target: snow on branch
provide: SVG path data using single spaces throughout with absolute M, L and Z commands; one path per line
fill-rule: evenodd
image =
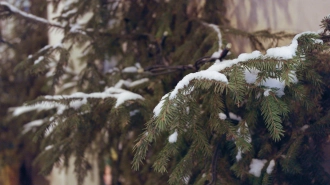
M 213 24 L 209 24 L 205 23 L 205 24 L 213 29 L 217 34 L 218 38 L 219 52 L 221 51 L 222 45 L 222 37 L 221 32 L 218 26 Z
M 19 9 L 13 5 L 7 2 L 1 1 L 0 4 L 0 6 L 5 6 L 7 11 L 9 11 L 9 12 L 17 15 L 31 21 L 41 23 L 50 26 L 58 28 L 63 29 L 66 27 L 56 22 L 51 22 L 44 18 L 28 13 L 25 12 Z M 84 35 L 86 35 L 86 32 L 82 29 L 81 25 L 77 24 L 71 24 L 73 25 L 69 25 L 70 31 L 72 33 L 80 33 Z M 67 14 L 68 12 L 63 14 L 65 16 L 67 16 Z M 76 13 L 73 11 L 69 12 L 72 13 Z M 90 30 L 92 29 L 88 29 L 86 30 Z
M 250 166 L 250 168 L 249 173 L 255 176 L 256 177 L 260 177 L 261 173 L 262 170 L 267 161 L 268 160 L 262 159 L 263 160 L 259 159 L 254 159 L 256 158 L 252 159 Z
M 179 90 L 182 89 L 189 84 L 191 80 L 198 79 L 213 80 L 220 81 L 226 83 L 228 83 L 228 79 L 227 78 L 224 74 L 214 71 L 198 71 L 200 72 L 192 73 L 191 73 L 187 75 L 177 84 L 175 88 L 171 93 L 169 97 L 170 99 L 174 99 L 178 93 Z
M 24 18 L 32 21 L 41 23 L 46 24 L 50 26 L 56 27 L 59 28 L 64 28 L 63 26 L 57 23 L 52 23 L 47 20 L 47 19 L 36 16 L 25 12 L 17 8 L 13 5 L 7 2 L 2 1 L 0 4 L 1 6 L 5 6 L 10 12 L 20 16 Z
M 59 44 L 51 45 L 47 45 L 37 51 L 36 55 L 41 55 L 43 54 L 49 50 L 59 48 L 63 48 L 63 47 L 62 43 L 57 43 Z M 28 59 L 33 57 L 31 56 L 33 55 L 30 55 L 29 54 Z
M 168 97 L 170 100 L 175 99 L 180 90 L 188 86 L 190 82 L 191 81 L 195 79 L 202 80 L 213 80 L 221 82 L 228 83 L 228 81 L 227 77 L 223 74 L 215 71 L 198 71 L 200 72 L 192 73 L 191 73 L 187 75 L 178 83 L 173 91 L 163 96 L 161 100 L 158 104 L 154 109 L 153 112 L 155 117 L 159 116 L 160 113 L 163 106 L 164 102 Z M 192 91 L 193 89 L 194 88 L 189 89 Z
M 123 85 L 127 87 L 127 88 L 131 88 L 139 85 L 149 81 L 149 79 L 147 78 L 143 78 L 132 82 L 128 80 L 119 80 L 117 83 L 114 87 L 119 88 L 121 88 Z
M 207 71 L 221 71 L 234 65 L 242 62 L 246 62 L 253 59 L 262 59 L 273 58 L 281 60 L 288 60 L 293 58 L 296 54 L 298 46 L 298 38 L 303 35 L 308 34 L 318 34 L 315 32 L 304 32 L 296 35 L 289 46 L 285 46 L 273 48 L 268 49 L 265 55 L 262 55 L 260 51 L 255 51 L 251 53 L 244 53 L 239 55 L 237 59 L 227 60 L 221 62 L 217 60 L 212 66 L 207 69 Z M 285 83 L 282 79 L 278 78 L 277 79 L 273 78 L 269 78 L 257 85 L 268 87 L 265 91 L 264 96 L 268 96 L 272 88 L 276 89 L 275 94 L 279 97 L 283 96 L 284 94 Z M 255 69 L 246 69 L 244 73 L 246 82 L 251 84 L 255 83 L 258 75 L 259 71 Z M 289 75 L 291 78 L 291 83 L 297 83 L 298 81 L 294 71 L 291 71 Z
M 267 58 L 288 59 L 292 59 L 296 54 L 298 43 L 297 39 L 301 36 L 307 34 L 318 34 L 315 32 L 302 32 L 304 33 L 297 34 L 293 39 L 290 45 L 289 46 L 285 46 L 273 48 L 268 49 L 265 55 L 262 55 L 260 51 L 254 51 L 251 53 L 243 53 L 238 56 L 238 58 L 231 60 L 226 60 L 222 62 L 218 61 L 215 62 L 211 67 L 206 70 L 211 71 L 221 71 L 236 64 L 243 62 L 247 62 L 248 60 L 260 58 Z
M 28 132 L 35 127 L 41 126 L 44 122 L 44 120 L 40 119 L 39 120 L 35 120 L 28 123 L 27 123 L 23 126 L 24 128 L 22 132 L 22 134 L 24 134 Z
M 31 105 L 26 105 L 19 107 L 14 107 L 10 109 L 13 116 L 18 116 L 24 113 L 32 111 L 40 111 L 53 109 L 57 109 L 57 114 L 60 115 L 68 108 L 72 108 L 76 110 L 80 108 L 82 105 L 87 103 L 87 98 L 102 98 L 100 99 L 109 98 L 116 98 L 116 103 L 114 107 L 117 108 L 125 102 L 131 100 L 145 100 L 141 95 L 128 91 L 118 88 L 110 87 L 103 92 L 99 92 L 87 94 L 81 92 L 77 92 L 70 95 L 56 95 L 52 96 L 50 95 L 44 96 L 45 101 Z M 71 99 L 69 106 L 56 102 L 58 100 L 62 100 L 64 99 L 68 100 Z M 55 102 L 50 102 L 53 100 Z
M 178 134 L 176 130 L 175 131 L 175 132 L 169 136 L 168 140 L 170 143 L 174 143 L 178 140 L 177 139 Z
M 153 111 L 155 117 L 158 117 L 164 104 L 164 103 L 170 94 L 171 93 L 168 93 L 166 94 L 162 97 L 160 101 L 156 106 Z
M 227 77 L 221 73 L 221 71 L 234 65 L 254 59 L 264 59 L 273 58 L 281 60 L 285 60 L 292 59 L 296 54 L 298 46 L 298 38 L 303 35 L 308 34 L 318 34 L 315 32 L 305 32 L 298 34 L 293 38 L 292 43 L 288 46 L 279 47 L 268 49 L 264 56 L 260 51 L 255 51 L 251 53 L 245 53 L 241 54 L 235 59 L 222 61 L 218 60 L 211 66 L 208 69 L 194 73 L 191 73 L 187 75 L 179 82 L 171 93 L 165 95 L 154 109 L 154 116 L 157 117 L 158 116 L 166 98 L 169 97 L 170 100 L 175 98 L 179 90 L 184 88 L 189 84 L 191 80 L 196 79 L 207 79 L 220 81 L 228 83 Z M 272 87 L 273 88 L 277 89 L 276 95 L 280 97 L 284 94 L 285 83 L 282 79 L 268 78 L 264 81 L 257 85 L 265 86 L 270 89 L 265 93 L 265 97 L 269 92 Z M 259 71 L 251 69 L 249 70 L 245 70 L 245 79 L 247 83 L 255 83 Z M 218 34 L 219 39 L 221 39 L 221 35 L 220 31 L 218 27 L 214 25 L 204 23 L 214 29 Z M 294 71 L 291 71 L 290 75 L 292 78 L 291 83 L 297 83 L 298 81 Z M 221 46 L 220 41 L 219 41 L 219 46 Z
M 212 54 L 211 58 L 219 58 L 222 52 L 222 35 L 220 30 L 218 26 L 217 25 L 203 22 L 203 24 L 211 28 L 217 33 L 218 41 L 218 51 L 216 51 Z
M 40 111 L 54 109 L 56 108 L 57 110 L 57 114 L 62 114 L 65 109 L 65 105 L 53 102 L 42 102 L 37 104 L 31 105 L 26 105 L 18 107 L 14 107 L 9 110 L 11 111 L 13 116 L 18 116 L 25 113 L 32 111 Z
M 50 100 L 56 100 L 78 98 L 86 99 L 87 98 L 103 98 L 101 99 L 108 98 L 114 98 L 117 100 L 115 105 L 115 109 L 126 101 L 131 100 L 138 100 L 136 99 L 144 100 L 144 99 L 141 95 L 128 91 L 119 88 L 111 87 L 102 92 L 98 92 L 87 94 L 81 92 L 77 92 L 70 95 L 56 95 L 52 96 L 48 95 L 44 97 L 45 99 Z M 75 103 L 75 108 L 77 108 L 77 106 Z M 85 102 L 86 104 L 86 100 L 81 102 Z

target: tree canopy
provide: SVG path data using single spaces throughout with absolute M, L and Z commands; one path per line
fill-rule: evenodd
M 35 164 L 40 166 L 43 174 L 49 174 L 55 164 L 68 167 L 70 158 L 75 157 L 74 168 L 80 185 L 91 168 L 87 155 L 97 155 L 100 170 L 108 162 L 112 169 L 113 184 L 285 184 L 327 184 L 330 178 L 321 165 L 323 159 L 322 146 L 329 132 L 329 64 L 329 45 L 330 17 L 326 16 L 321 22 L 322 32 L 306 32 L 294 35 L 281 32 L 273 33 L 267 30 L 263 30 L 250 33 L 230 27 L 225 15 L 226 11 L 225 1 L 154 0 L 146 1 L 125 0 L 121 1 L 100 0 L 96 1 L 66 1 L 60 15 L 51 21 L 24 11 L 5 1 L 0 2 L 0 19 L 13 21 L 13 25 L 18 26 L 20 21 L 26 21 L 36 32 L 46 25 L 50 31 L 58 31 L 64 34 L 62 41 L 55 45 L 43 45 L 31 52 L 26 45 L 22 46 L 23 53 L 15 53 L 16 58 L 9 69 L 26 76 L 27 81 L 42 79 L 39 97 L 23 98 L 26 104 L 18 106 L 22 101 L 6 107 L 10 114 L 5 116 L 4 126 L 11 124 L 17 135 L 23 135 L 38 146 L 38 155 L 35 159 Z M 227 43 L 230 36 L 247 37 L 256 51 L 239 55 L 230 50 L 230 46 L 238 43 Z M 292 38 L 292 42 L 287 46 L 277 47 L 278 40 Z M 76 47 L 80 49 L 79 61 L 72 60 L 71 56 Z M 83 68 L 79 72 L 74 67 L 77 62 Z M 8 88 L 19 92 L 22 86 Z M 49 1 L 56 8 L 60 1 Z M 11 61 L 3 58 L 0 65 Z M 8 49 L 11 44 L 3 41 Z M 21 38 L 22 32 L 16 37 Z

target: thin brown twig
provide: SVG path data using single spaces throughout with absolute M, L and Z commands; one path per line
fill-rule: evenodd
M 5 44 L 12 48 L 14 48 L 14 45 L 9 42 L 5 40 L 1 37 L 0 38 L 0 42 Z
M 194 65 L 185 65 L 171 66 L 161 65 L 157 64 L 152 66 L 146 67 L 144 70 L 145 74 L 154 75 L 152 76 L 168 74 L 170 73 L 183 71 L 187 70 L 191 70 L 198 71 L 201 65 L 205 64 L 205 63 L 214 61 L 218 60 L 222 61 L 227 55 L 230 49 L 230 45 L 224 49 L 218 58 L 214 58 L 209 56 L 200 58 L 196 61 L 195 61 Z

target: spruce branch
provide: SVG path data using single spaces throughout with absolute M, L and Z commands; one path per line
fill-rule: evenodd
M 25 12 L 19 9 L 13 5 L 7 2 L 3 1 L 0 2 L 0 7 L 2 6 L 3 8 L 2 10 L 0 9 L 0 15 L 9 15 L 13 14 L 19 17 L 21 17 L 32 22 L 44 24 L 49 25 L 47 26 L 58 28 L 63 30 L 68 27 L 70 31 L 75 32 L 81 33 L 83 34 L 88 33 L 75 25 L 64 26 L 60 24 L 55 22 L 51 22 L 44 18 L 28 13 Z M 88 28 L 85 30 L 93 30 Z
M 217 171 L 217 162 L 220 150 L 221 141 L 225 139 L 226 135 L 227 134 L 222 134 L 221 139 L 217 142 L 216 149 L 214 151 L 214 155 L 213 155 L 211 164 L 212 168 L 212 178 L 211 182 L 208 183 L 208 185 L 213 185 L 211 184 L 216 183 L 216 178 L 217 174 L 216 169 Z M 229 113 L 229 111 L 226 99 L 226 95 L 224 93 L 223 97 L 224 111 L 227 118 L 230 118 Z
M 208 183 L 208 185 L 212 185 L 212 184 L 216 183 L 217 169 L 217 163 L 220 150 L 220 140 L 217 144 L 215 151 L 214 149 L 214 153 L 213 155 L 211 164 L 212 168 L 211 167 L 212 173 L 212 177 L 211 182 Z M 225 139 L 225 134 L 223 134 L 221 138 L 224 139 Z
M 281 115 L 286 111 L 284 110 L 279 110 L 280 106 L 279 108 L 278 102 L 281 100 L 275 99 L 277 98 L 273 95 L 271 95 L 264 98 L 264 99 L 261 103 L 261 112 L 266 124 L 267 128 L 269 131 L 271 135 L 273 140 L 278 141 L 279 141 L 284 134 L 284 132 L 282 124 Z
M 61 25 L 57 23 L 52 23 L 50 22 L 46 19 L 36 16 L 32 14 L 27 13 L 17 8 L 13 5 L 7 2 L 3 1 L 1 3 L 0 1 L 0 6 L 4 7 L 4 10 L 1 12 L 0 13 L 3 14 L 3 13 L 14 14 L 18 16 L 28 20 L 34 22 L 45 24 L 49 26 L 63 29 L 65 28 Z

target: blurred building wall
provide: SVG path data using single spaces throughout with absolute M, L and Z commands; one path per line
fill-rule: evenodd
M 230 21 L 232 27 L 248 31 L 255 31 L 268 29 L 275 32 L 278 31 L 285 31 L 291 33 L 298 33 L 306 31 L 318 31 L 320 28 L 320 21 L 326 16 L 330 14 L 330 0 L 227 0 L 226 7 L 227 5 L 227 17 Z M 230 40 L 233 44 L 233 49 L 239 53 L 252 51 L 251 47 L 249 47 L 247 39 L 238 38 L 234 38 Z M 292 40 L 280 43 L 282 45 L 290 44 L 288 43 Z M 240 43 L 242 44 L 235 44 Z

